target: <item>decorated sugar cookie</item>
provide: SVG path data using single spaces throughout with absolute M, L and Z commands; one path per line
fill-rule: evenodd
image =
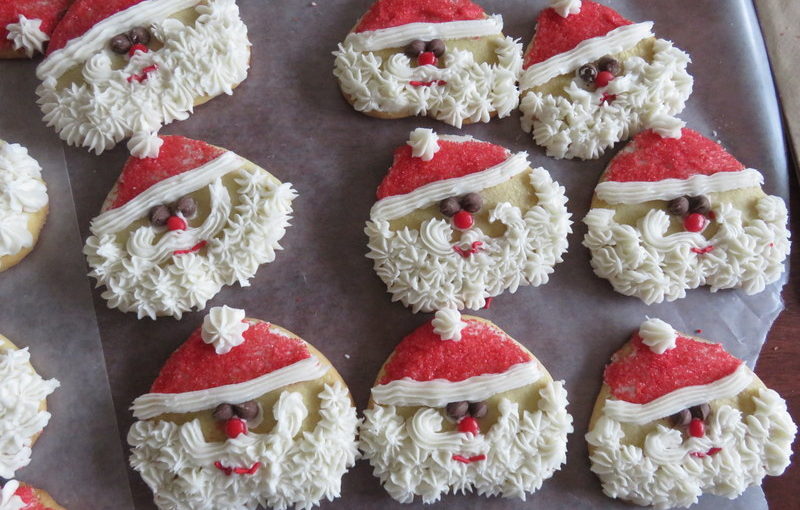
M 741 288 L 748 294 L 756 294 L 780 277 L 790 247 L 786 205 L 780 197 L 766 195 L 762 190 L 763 176 L 756 170 L 747 168 L 716 143 L 685 127 L 680 138 L 666 138 L 653 131 L 646 131 L 636 136 L 629 145 L 612 159 L 596 187 L 590 211 L 583 221 L 589 228 L 582 244 L 591 250 L 591 263 L 597 276 L 608 279 L 617 292 L 639 298 L 648 304 L 684 298 L 686 290 L 709 284 L 711 292 L 729 288 Z
M 62 139 L 71 145 L 87 147 L 98 155 L 128 137 L 128 148 L 135 157 L 157 157 L 159 148 L 157 133 L 163 124 L 188 118 L 194 107 L 220 94 L 232 94 L 232 90 L 246 78 L 250 56 L 250 43 L 235 0 L 76 0 L 54 31 L 44 61 L 37 67 L 37 76 L 42 82 L 37 91 L 45 122 L 56 129 Z
M 513 154 L 503 147 L 464 136 L 439 136 L 431 130 L 419 128 L 412 132 L 407 143 L 395 150 L 393 165 L 377 190 L 377 202 L 372 207 L 365 231 L 369 238 L 369 258 L 374 259 L 374 267 L 393 297 L 415 311 L 433 311 L 447 307 L 479 309 L 487 305 L 487 299 L 506 291 L 515 292 L 520 285 L 543 285 L 566 250 L 571 224 L 563 188 L 542 167 L 531 169 L 525 152 Z
M 375 117 L 393 119 L 419 115 L 428 116 L 460 128 L 464 123 L 487 122 L 494 116 L 501 118 L 509 115 L 518 105 L 517 77 L 522 63 L 522 44 L 502 34 L 503 21 L 500 15 L 487 15 L 482 8 L 469 0 L 377 0 L 363 16 L 335 52 L 335 74 L 343 94 L 356 110 Z
M 31 58 L 37 53 L 42 53 L 57 23 L 73 0 L 6 0 L 0 3 L 0 58 Z
M 41 176 L 41 168 L 38 162 L 28 154 L 27 149 L 18 144 L 10 144 L 0 139 L 0 272 L 15 265 L 31 252 L 36 243 L 48 213 L 48 198 L 46 186 Z
M 355 437 L 358 421 L 348 388 L 330 362 L 315 348 L 287 330 L 263 321 L 246 318 L 243 310 L 222 307 L 211 309 L 202 326 L 168 359 L 148 393 L 135 400 L 131 409 L 138 420 L 129 430 L 128 441 L 132 447 L 131 464 L 153 491 L 158 508 L 178 510 L 254 509 L 259 505 L 278 509 L 315 507 L 322 499 L 332 500 L 339 496 L 342 476 L 354 464 L 357 453 Z
M 654 37 L 652 22 L 634 23 L 610 8 L 591 1 L 569 0 L 553 0 L 550 7 L 539 14 L 534 38 L 526 51 L 520 80 L 522 124 L 524 130 L 532 133 L 534 141 L 545 148 L 548 156 L 559 158 L 595 159 L 616 143 L 650 127 L 665 136 L 678 136 L 683 122 L 674 117 L 682 111 L 693 87 L 693 80 L 686 70 L 690 57 L 669 41 Z
M 592 469 L 600 478 L 605 494 L 641 505 L 653 505 L 657 508 L 687 507 L 697 502 L 700 494 L 709 493 L 734 499 L 749 487 L 760 485 L 765 475 L 779 476 L 789 464 L 796 427 L 787 411 L 785 401 L 775 392 L 765 387 L 761 380 L 740 360 L 727 353 L 721 345 L 680 333 L 659 319 L 647 319 L 626 345 L 615 354 L 604 372 L 604 382 L 596 403 L 587 435 Z
M 93 219 L 84 249 L 91 270 L 90 274 L 104 290 L 102 294 L 109 307 L 137 313 L 138 318 L 171 315 L 179 319 L 184 311 L 199 309 L 225 285 L 236 283 L 246 286 L 261 264 L 273 261 L 291 216 L 292 202 L 296 195 L 290 183 L 282 183 L 267 171 L 229 151 L 206 143 L 177 136 L 162 136 L 157 139 L 161 147 L 159 158 L 130 158 L 105 202 L 101 214 Z
M 31 365 L 28 348 L 19 349 L 5 337 L 0 334 L 0 478 L 13 478 L 16 470 L 29 465 L 31 458 L 31 448 L 49 421 L 51 415 L 46 410 L 46 397 L 59 387 L 59 382 L 54 379 L 45 380 L 39 376 Z
M 391 497 L 401 502 L 410 503 L 419 495 L 424 503 L 432 503 L 449 493 L 476 491 L 479 495 L 524 498 L 541 487 L 566 460 L 567 434 L 572 432 L 572 418 L 567 411 L 567 395 L 562 381 L 554 381 L 544 367 L 530 352 L 493 324 L 477 317 L 461 316 L 453 308 L 438 311 L 434 320 L 421 326 L 401 341 L 379 372 L 360 430 L 360 447 Z
M 19 482 L 15 480 L 8 480 L 0 491 L 0 510 L 66 510 L 61 506 L 45 491 Z

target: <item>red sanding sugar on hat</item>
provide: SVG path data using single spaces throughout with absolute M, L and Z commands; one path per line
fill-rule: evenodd
M 412 148 L 405 144 L 395 150 L 393 164 L 377 190 L 377 199 L 408 193 L 426 184 L 445 179 L 461 177 L 488 169 L 506 160 L 510 154 L 504 147 L 481 141 L 470 141 L 458 142 L 438 139 L 439 149 L 430 161 L 425 161 L 420 158 L 412 157 Z
M 709 384 L 731 374 L 741 365 L 742 361 L 726 352 L 720 344 L 700 342 L 689 338 L 678 336 L 675 347 L 667 350 L 662 354 L 656 354 L 645 344 L 637 331 L 631 339 L 633 348 L 626 354 L 615 353 L 610 364 L 604 370 L 604 382 L 610 386 L 612 395 L 618 399 L 637 404 L 645 404 L 678 389 L 690 386 Z
M 155 184 L 165 179 L 194 169 L 199 167 L 223 154 L 225 150 L 208 144 L 204 142 L 179 136 L 159 136 L 164 141 L 157 158 L 142 158 L 130 157 L 126 163 L 118 180 L 116 188 L 116 195 L 112 204 L 112 208 L 120 207 Z
M 140 3 L 145 0 L 104 0 L 100 2 L 96 0 L 75 0 L 53 32 L 46 54 L 48 56 L 55 51 L 64 47 L 70 40 L 81 36 L 96 24 L 110 16 Z
M 19 22 L 19 16 L 21 15 L 30 20 L 38 19 L 42 21 L 38 28 L 43 33 L 51 35 L 58 21 L 70 5 L 73 0 L 2 0 L 0 4 L 0 51 L 13 49 L 13 42 L 9 40 L 7 26 Z
M 513 365 L 531 361 L 532 357 L 499 328 L 481 321 L 464 317 L 467 326 L 461 331 L 461 339 L 457 341 L 445 341 L 435 332 L 431 322 L 424 324 L 402 340 L 398 345 L 384 369 L 384 375 L 378 384 L 386 384 L 397 379 L 410 378 L 416 381 L 428 381 L 438 379 L 445 379 L 449 381 L 461 381 L 478 375 L 503 373 Z
M 310 357 L 306 344 L 302 340 L 273 331 L 268 323 L 258 322 L 252 324 L 243 334 L 245 341 L 225 354 L 217 354 L 213 345 L 204 342 L 201 335 L 202 328 L 198 328 L 168 359 L 150 389 L 150 393 L 180 393 L 211 388 L 248 381 Z
M 618 27 L 632 24 L 632 21 L 625 18 L 609 7 L 590 1 L 583 1 L 579 13 L 563 17 L 552 8 L 544 9 L 538 17 L 536 29 L 530 50 L 525 56 L 523 67 L 525 69 L 532 65 L 546 60 L 554 56 L 572 49 L 585 40 L 605 35 Z
M 633 138 L 629 146 L 615 156 L 609 164 L 605 176 L 606 180 L 619 182 L 640 181 L 652 182 L 670 178 L 677 179 L 686 179 L 694 175 L 710 175 L 720 172 L 730 172 L 744 170 L 744 165 L 731 155 L 719 144 L 688 128 L 682 128 L 681 138 L 665 138 L 651 130 L 644 131 Z
M 483 19 L 486 15 L 482 8 L 469 0 L 378 0 L 370 8 L 357 25 L 355 32 L 363 32 L 394 27 L 416 22 L 429 23 L 438 23 L 465 20 Z

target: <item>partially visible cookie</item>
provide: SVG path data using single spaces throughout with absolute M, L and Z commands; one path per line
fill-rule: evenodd
M 48 198 L 46 186 L 41 176 L 41 168 L 37 161 L 29 155 L 27 149 L 18 144 L 10 144 L 0 139 L 0 272 L 14 266 L 33 250 L 46 219 L 48 211 Z
M 0 5 L 0 59 L 27 58 L 33 57 L 35 53 L 44 53 L 44 48 L 58 21 L 63 15 L 73 0 L 4 0 Z
M 2 488 L 0 492 L 0 510 L 66 510 L 60 505 L 45 491 L 14 480 L 9 480 Z
M 0 477 L 12 478 L 17 470 L 28 465 L 31 459 L 31 447 L 49 421 L 51 415 L 46 410 L 46 397 L 61 385 L 56 379 L 43 380 L 31 366 L 28 348 L 19 349 L 4 336 L 0 335 L 0 386 L 2 393 L 0 400 Z
M 591 468 L 600 478 L 606 495 L 645 506 L 653 505 L 657 508 L 687 507 L 695 503 L 704 492 L 734 499 L 749 487 L 758 486 L 766 475 L 779 476 L 790 463 L 791 446 L 797 430 L 782 398 L 769 388 L 740 360 L 727 353 L 721 345 L 676 331 L 668 324 L 658 319 L 645 320 L 628 343 L 613 355 L 604 372 L 604 383 L 597 400 L 586 437 L 589 447 Z

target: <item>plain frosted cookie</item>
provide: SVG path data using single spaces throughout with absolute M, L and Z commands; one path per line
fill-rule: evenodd
M 137 157 L 156 157 L 159 149 L 157 133 L 162 126 L 176 120 L 186 120 L 195 107 L 220 94 L 232 94 L 233 89 L 246 78 L 250 60 L 250 43 L 235 0 L 75 0 L 54 31 L 45 58 L 35 72 L 42 83 L 37 89 L 38 101 L 48 126 L 55 128 L 61 138 L 70 145 L 87 147 L 98 155 L 128 137 L 128 150 Z
M 37 161 L 29 155 L 27 149 L 18 144 L 10 144 L 0 139 L 0 273 L 18 263 L 31 252 L 36 243 L 48 213 L 48 198 L 46 186 L 41 176 L 41 168 Z
M 254 509 L 259 505 L 279 509 L 310 509 L 324 500 L 339 498 L 343 474 L 354 465 L 358 451 L 355 439 L 358 421 L 348 388 L 334 367 L 319 351 L 289 331 L 261 320 L 245 318 L 245 311 L 226 307 L 212 308 L 201 326 L 167 360 L 148 393 L 135 399 L 132 408 L 136 421 L 127 435 L 132 452 L 129 462 L 153 491 L 156 505 L 161 509 L 186 510 Z
M 336 58 L 334 72 L 345 98 L 357 110 L 371 116 L 392 119 L 419 115 L 428 116 L 460 128 L 464 123 L 487 122 L 494 116 L 501 118 L 508 116 L 518 106 L 519 96 L 516 83 L 522 62 L 522 44 L 502 34 L 503 22 L 501 15 L 487 15 L 481 7 L 468 0 L 378 0 L 370 7 L 334 53 Z
M 0 510 L 66 510 L 61 506 L 45 491 L 14 480 L 8 480 L 0 491 Z
M 49 421 L 51 415 L 46 410 L 46 397 L 59 387 L 59 383 L 56 379 L 45 380 L 40 377 L 31 365 L 28 348 L 19 349 L 5 337 L 0 334 L 0 477 L 12 478 L 17 470 L 28 465 L 31 459 L 31 448 Z
M 571 231 L 570 214 L 567 210 L 564 189 L 542 168 L 531 168 L 525 152 L 512 153 L 506 148 L 466 136 L 438 136 L 433 130 L 418 128 L 411 133 L 408 142 L 395 150 L 393 164 L 377 190 L 377 201 L 372 207 L 365 231 L 369 239 L 367 257 L 374 260 L 374 269 L 387 286 L 393 301 L 400 301 L 414 311 L 433 311 L 448 307 L 478 309 L 487 306 L 487 300 L 507 290 L 513 294 L 520 285 L 540 286 L 546 283 L 567 249 L 567 236 Z
M 594 2 L 575 0 L 552 0 L 551 7 L 540 12 L 533 40 L 526 51 L 520 80 L 522 124 L 524 130 L 532 133 L 534 142 L 544 147 L 548 156 L 559 158 L 595 159 L 616 143 L 650 127 L 663 134 L 676 133 L 684 124 L 674 116 L 682 111 L 693 87 L 693 80 L 686 69 L 691 57 L 666 40 L 656 38 L 652 30 L 653 22 L 632 23 L 612 9 Z
M 582 244 L 591 250 L 591 263 L 597 276 L 608 279 L 617 292 L 639 298 L 648 304 L 685 298 L 686 290 L 708 285 L 713 293 L 721 289 L 742 288 L 747 295 L 761 292 L 769 284 L 779 279 L 790 247 L 786 204 L 780 197 L 767 195 L 762 191 L 763 177 L 759 171 L 746 167 L 715 142 L 685 127 L 678 138 L 663 137 L 654 131 L 646 131 L 638 135 L 610 161 L 595 190 L 590 210 L 583 221 L 589 229 Z
M 4 0 L 0 5 L 0 59 L 25 58 L 31 58 L 37 53 L 42 53 L 57 23 L 73 0 Z
M 566 462 L 567 436 L 573 430 L 571 417 L 566 410 L 567 396 L 562 381 L 554 381 L 542 364 L 525 348 L 492 323 L 476 317 L 461 316 L 454 309 L 440 310 L 434 319 L 415 330 L 399 343 L 378 374 L 360 430 L 360 447 L 390 496 L 400 502 L 411 503 L 418 496 L 426 503 L 432 503 L 451 492 L 476 492 L 480 495 L 525 499 Z
M 186 310 L 199 309 L 224 286 L 236 283 L 246 286 L 261 264 L 272 262 L 291 217 L 292 202 L 296 195 L 290 183 L 283 183 L 264 169 L 230 151 L 206 143 L 177 136 L 158 137 L 161 150 L 158 158 L 130 158 L 104 204 L 101 214 L 93 219 L 84 249 L 92 276 L 105 290 L 101 293 L 109 307 L 136 313 L 138 318 L 173 315 L 178 320 Z
M 606 495 L 645 506 L 652 505 L 657 508 L 686 507 L 696 503 L 703 492 L 734 499 L 750 487 L 760 485 L 765 475 L 779 476 L 790 463 L 791 446 L 797 430 L 782 398 L 769 388 L 740 360 L 727 353 L 721 345 L 678 332 L 659 318 L 644 321 L 628 343 L 613 355 L 604 372 L 604 382 L 596 403 L 587 434 L 592 471 L 600 478 Z

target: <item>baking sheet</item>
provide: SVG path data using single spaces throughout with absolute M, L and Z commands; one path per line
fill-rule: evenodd
M 531 349 L 557 379 L 565 379 L 576 430 L 570 437 L 567 465 L 526 502 L 469 496 L 447 496 L 439 507 L 503 509 L 531 508 L 631 508 L 606 498 L 590 469 L 583 435 L 600 384 L 603 364 L 648 314 L 670 321 L 679 331 L 700 330 L 752 365 L 772 321 L 782 308 L 779 291 L 786 277 L 755 297 L 731 290 L 712 294 L 705 289 L 692 291 L 685 300 L 647 307 L 638 300 L 614 293 L 608 283 L 592 275 L 587 250 L 580 245 L 585 229 L 579 220 L 585 215 L 596 180 L 613 152 L 592 163 L 549 160 L 519 127 L 518 115 L 459 130 L 428 119 L 378 120 L 356 113 L 341 97 L 332 72 L 332 51 L 372 0 L 238 0 L 254 44 L 251 74 L 231 97 L 219 97 L 199 108 L 189 120 L 170 126 L 163 131 L 202 139 L 233 150 L 294 184 L 300 195 L 295 204 L 295 218 L 275 262 L 261 268 L 249 288 L 227 287 L 208 304 L 245 308 L 250 316 L 268 320 L 292 330 L 320 348 L 344 375 L 360 408 L 366 403 L 375 373 L 397 342 L 431 315 L 413 313 L 391 300 L 366 257 L 366 238 L 363 231 L 376 188 L 391 163 L 392 152 L 416 126 L 431 127 L 442 133 L 464 133 L 529 153 L 533 166 L 543 165 L 566 188 L 574 221 L 569 252 L 546 287 L 521 289 L 514 295 L 504 294 L 476 314 L 493 321 Z M 766 56 L 751 4 L 745 0 L 722 2 L 644 2 L 604 1 L 635 21 L 654 20 L 656 33 L 692 54 L 695 91 L 683 116 L 689 126 L 724 143 L 744 164 L 765 173 L 767 192 L 787 197 L 788 180 L 781 125 Z M 167 317 L 154 321 L 107 309 L 97 290 L 92 292 L 119 426 L 118 439 L 122 445 L 132 420 L 128 407 L 134 398 L 147 391 L 164 360 L 201 323 L 203 313 L 187 313 L 180 322 Z M 95 216 L 127 157 L 124 145 L 97 158 L 81 149 L 65 149 L 81 237 L 86 238 L 90 219 Z M 423 504 L 401 505 L 388 498 L 364 460 L 344 478 L 343 497 L 324 508 L 421 508 Z M 505 33 L 522 39 L 526 46 L 532 35 L 536 16 L 546 1 L 482 0 L 486 11 L 505 15 Z M 696 508 L 766 508 L 762 491 L 756 487 L 734 501 L 705 495 Z M 137 509 L 154 509 L 150 492 L 135 472 L 127 470 Z M 65 268 L 74 269 L 79 248 L 62 248 Z M 36 138 L 37 143 L 53 150 L 55 136 L 50 133 Z M 29 102 L 33 92 L 21 87 L 14 97 Z M 63 343 L 42 340 L 54 357 Z M 90 283 L 87 279 L 74 283 L 78 298 Z M 46 364 L 38 363 L 47 375 L 60 375 Z M 62 473 L 49 475 L 53 484 L 62 482 Z M 110 483 L 99 486 L 112 493 L 117 489 Z M 53 255 L 42 245 L 37 255 Z M 45 235 L 56 235 L 53 222 Z

